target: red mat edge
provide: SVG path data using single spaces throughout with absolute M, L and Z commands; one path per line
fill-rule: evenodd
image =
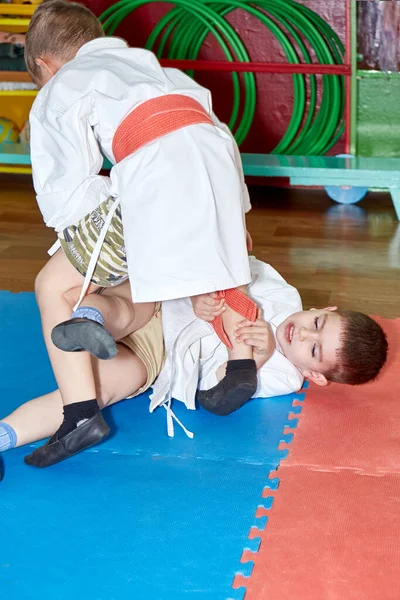
M 265 531 L 273 504 L 276 492 L 279 487 L 279 478 L 277 474 L 282 463 L 287 458 L 293 438 L 295 432 L 302 414 L 307 394 L 308 382 L 305 382 L 302 388 L 295 396 L 292 403 L 292 408 L 297 410 L 289 410 L 287 417 L 288 423 L 293 421 L 293 426 L 285 425 L 282 434 L 287 438 L 280 442 L 277 449 L 282 451 L 282 455 L 279 464 L 276 468 L 269 471 L 260 499 L 255 512 L 255 519 L 249 530 L 248 538 L 248 543 L 244 548 L 240 560 L 240 567 L 236 570 L 232 584 L 232 592 L 225 600 L 243 600 L 245 597 L 246 589 L 252 574 L 255 556 L 259 549 L 262 539 L 263 532 Z

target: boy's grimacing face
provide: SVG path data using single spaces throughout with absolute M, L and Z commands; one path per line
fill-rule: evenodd
M 335 313 L 336 307 L 330 307 L 320 310 L 301 311 L 289 316 L 277 329 L 276 333 L 278 342 L 286 358 L 302 371 L 304 376 L 309 378 L 319 385 L 326 385 L 327 381 L 323 373 L 334 367 L 341 344 L 340 339 L 343 325 L 341 316 Z

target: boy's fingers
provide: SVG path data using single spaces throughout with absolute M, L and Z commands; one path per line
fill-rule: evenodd
M 254 325 L 256 323 L 249 320 L 245 319 L 241 321 L 236 325 L 236 328 L 250 327 Z
M 209 307 L 214 307 L 214 306 L 219 304 L 219 301 L 210 297 L 205 297 L 203 301 L 204 305 L 208 306 Z
M 270 328 L 269 324 L 264 320 L 259 318 L 258 317 L 256 321 L 252 321 L 245 319 L 239 322 L 238 321 L 237 327 L 250 326 L 255 326 L 259 327 L 262 326 L 265 328 Z
M 246 345 L 251 346 L 254 350 L 254 351 L 259 353 L 261 354 L 265 354 L 272 355 L 276 347 L 277 346 L 266 346 L 264 342 L 256 338 L 249 338 L 241 342 Z
M 235 329 L 235 332 L 238 334 L 242 333 L 243 330 L 262 332 L 265 336 L 270 334 L 271 331 L 268 325 L 263 321 L 258 321 L 254 322 L 248 321 L 244 321 L 238 324 Z
M 218 309 L 223 306 L 225 305 L 225 299 L 210 299 L 210 301 L 209 305 L 213 307 Z
M 241 342 L 244 343 L 244 344 L 252 347 L 260 351 L 262 350 L 262 348 L 260 344 L 260 340 L 258 340 L 254 338 L 249 338 Z
M 215 302 L 215 300 L 210 297 L 205 297 L 202 302 L 207 306 L 213 306 Z
M 262 343 L 264 345 L 268 345 L 268 341 L 266 340 L 265 336 L 261 334 L 257 334 L 257 332 L 253 331 L 249 331 L 249 332 L 241 334 L 235 338 L 238 341 L 245 341 L 249 339 L 255 339 Z
M 208 311 L 207 315 L 211 318 L 209 319 L 212 320 L 216 317 L 219 316 L 224 313 L 226 309 L 225 307 L 221 307 L 220 309 L 216 310 Z
M 237 338 L 248 335 L 253 335 L 255 332 L 254 328 L 250 327 L 243 327 L 239 329 L 234 331 L 234 334 Z
M 202 319 L 205 320 L 210 321 L 214 319 L 215 317 L 220 315 L 224 313 L 226 309 L 224 305 L 219 307 L 211 307 L 203 310 L 198 314 L 200 314 Z
M 226 309 L 223 302 L 219 302 L 218 300 L 218 303 L 214 305 L 214 306 L 210 308 L 211 312 L 214 314 L 217 312 L 221 311 L 222 309 L 226 310 Z

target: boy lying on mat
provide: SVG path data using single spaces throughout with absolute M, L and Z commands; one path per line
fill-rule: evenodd
M 221 124 L 212 112 L 210 92 L 178 70 L 162 68 L 154 55 L 146 50 L 131 48 L 121 39 L 105 38 L 100 23 L 90 11 L 80 4 L 51 0 L 40 5 L 34 13 L 27 33 L 25 54 L 28 70 L 40 89 L 30 115 L 32 168 L 37 199 L 46 224 L 58 232 L 58 250 L 38 276 L 35 286 L 46 345 L 67 414 L 52 442 L 67 436 L 72 453 L 102 440 L 109 430 L 97 409 L 97 397 L 88 354 L 65 356 L 59 349 L 72 351 L 80 342 L 82 336 L 96 340 L 101 334 L 96 326 L 99 314 L 79 307 L 71 316 L 70 294 L 79 290 L 75 302 L 79 305 L 85 293 L 95 288 L 120 284 L 129 277 L 134 303 L 148 303 L 215 292 L 225 295 L 225 310 L 212 322 L 220 337 L 230 346 L 229 332 L 244 316 L 255 321 L 257 308 L 246 296 L 246 287 L 251 279 L 246 246 L 245 212 L 251 209 L 237 146 L 227 127 Z M 256 367 L 251 348 L 242 345 L 229 356 L 229 373 L 219 393 L 226 393 L 240 405 L 255 393 Z M 48 464 L 57 459 L 56 448 L 47 446 L 38 453 Z M 109 177 L 99 176 L 103 154 L 114 164 Z M 112 356 L 101 338 L 99 343 L 103 358 Z M 85 420 L 85 429 L 76 426 Z
M 102 311 L 105 322 L 103 330 L 109 329 L 117 339 L 130 329 L 137 328 L 136 332 L 124 338 L 117 344 L 118 352 L 110 361 L 93 360 L 93 369 L 100 409 L 128 397 L 133 397 L 153 385 L 150 410 L 162 404 L 166 407 L 170 426 L 174 417 L 169 405 L 171 396 L 181 401 L 189 408 L 195 408 L 196 387 L 199 402 L 204 408 L 218 415 L 226 415 L 238 408 L 217 395 L 210 398 L 200 391 L 214 385 L 224 374 L 228 354 L 226 346 L 220 341 L 214 330 L 204 319 L 212 319 L 221 308 L 220 302 L 209 295 L 200 296 L 192 301 L 188 299 L 165 301 L 161 306 L 134 306 L 131 301 L 128 282 L 119 287 L 119 300 L 115 302 L 115 288 L 90 296 L 95 309 Z M 386 360 L 387 344 L 384 332 L 374 320 L 359 312 L 339 311 L 332 307 L 321 310 L 301 311 L 301 301 L 297 290 L 291 286 L 270 266 L 251 257 L 250 261 L 252 276 L 249 293 L 260 307 L 261 313 L 255 322 L 242 321 L 234 333 L 238 342 L 253 349 L 257 367 L 257 389 L 254 396 L 269 397 L 299 391 L 305 376 L 320 386 L 331 381 L 356 385 L 368 382 L 376 377 Z M 63 404 L 59 390 L 25 403 L 0 423 L 0 452 L 54 435 L 63 419 Z M 67 435 L 62 442 L 50 442 L 50 451 L 53 444 L 62 444 L 63 453 L 56 452 L 59 461 L 71 455 Z M 32 460 L 39 449 L 25 459 L 28 464 L 46 467 L 46 461 Z M 119 301 L 125 292 L 126 304 Z

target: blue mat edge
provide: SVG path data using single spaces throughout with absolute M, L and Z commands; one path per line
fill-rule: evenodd
M 247 589 L 247 584 L 251 578 L 254 567 L 254 560 L 246 560 L 249 551 L 253 554 L 255 559 L 261 544 L 261 534 L 266 529 L 270 516 L 257 517 L 256 514 L 258 508 L 269 511 L 273 508 L 274 496 L 266 496 L 262 495 L 260 498 L 255 510 L 254 520 L 250 525 L 246 544 L 243 548 L 238 567 L 233 574 L 232 587 L 227 594 L 225 600 L 245 600 L 245 596 Z M 293 399 L 292 409 L 288 414 L 288 419 L 284 429 L 290 429 L 290 433 L 282 433 L 282 437 L 289 448 L 283 448 L 284 455 L 281 460 L 286 458 L 290 452 L 290 445 L 293 440 L 294 434 L 299 422 L 299 417 L 304 407 L 294 403 L 299 401 L 304 403 L 308 386 L 307 380 L 303 386 L 302 390 Z M 269 471 L 263 490 L 262 494 L 266 493 L 269 490 L 274 491 L 278 490 L 280 481 L 276 475 L 280 465 L 280 461 L 276 469 Z M 260 531 L 260 536 L 249 537 L 253 529 Z M 234 587 L 237 583 L 239 587 Z

